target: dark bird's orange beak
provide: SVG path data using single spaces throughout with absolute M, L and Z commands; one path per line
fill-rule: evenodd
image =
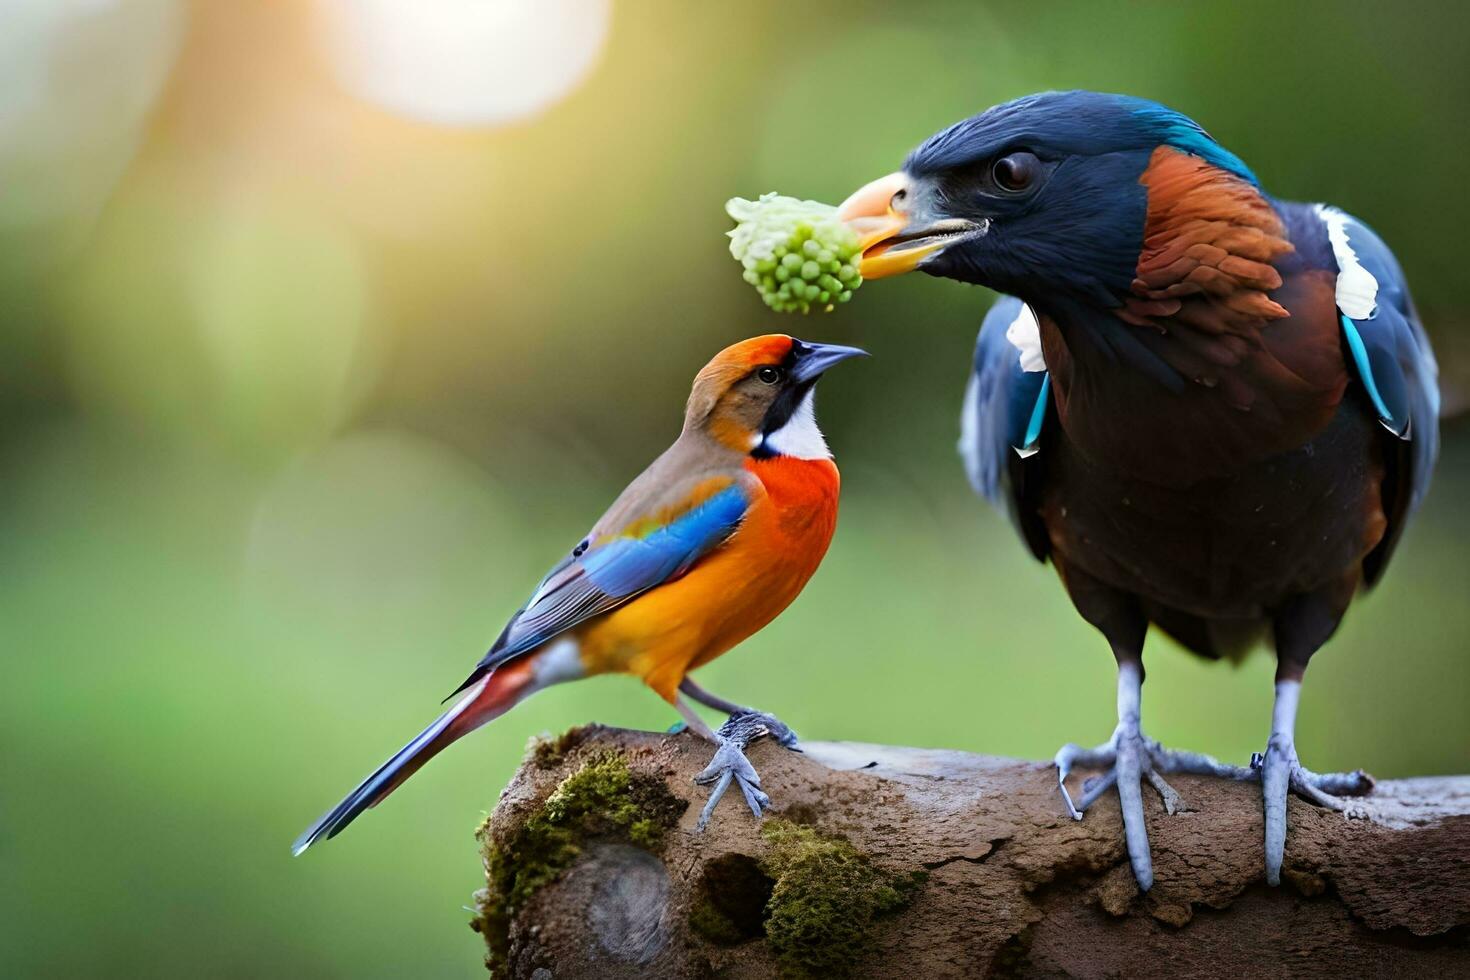
M 985 233 L 986 225 L 955 218 L 932 221 L 912 221 L 912 191 L 910 178 L 904 172 L 896 172 L 868 183 L 850 196 L 839 206 L 838 216 L 858 234 L 862 253 L 859 271 L 864 279 L 875 279 L 902 274 L 917 268 L 924 259 L 963 238 Z

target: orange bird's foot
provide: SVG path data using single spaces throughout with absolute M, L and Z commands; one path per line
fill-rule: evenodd
M 696 831 L 704 831 L 716 806 L 732 782 L 737 784 L 754 816 L 759 820 L 770 805 L 770 799 L 760 788 L 760 777 L 744 754 L 742 742 L 717 734 L 716 751 L 710 764 L 693 778 L 697 784 L 714 787 L 696 825 Z
M 745 747 L 758 738 L 771 737 L 783 745 L 796 751 L 797 736 L 789 727 L 770 714 L 738 707 L 714 736 L 716 751 L 711 763 L 693 779 L 697 784 L 713 787 L 695 828 L 701 832 L 706 826 L 716 806 L 732 782 L 739 787 L 754 816 L 759 819 L 770 806 L 770 798 L 760 789 L 760 776 L 744 754 Z
M 743 747 L 761 736 L 771 737 L 786 748 L 797 750 L 798 737 L 792 729 L 772 714 L 749 708 L 740 708 L 731 713 L 727 722 L 719 731 L 720 735 L 740 741 Z

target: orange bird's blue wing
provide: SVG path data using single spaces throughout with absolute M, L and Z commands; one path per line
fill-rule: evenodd
M 750 504 L 746 484 L 728 476 L 694 482 L 666 481 L 664 471 L 654 470 L 636 482 L 595 530 L 591 540 L 583 542 L 553 568 L 524 607 L 511 620 L 490 651 L 455 694 L 469 688 L 503 664 L 592 617 L 612 609 L 689 569 L 699 558 L 722 545 L 738 527 Z M 361 813 L 387 795 L 448 744 L 511 707 L 518 700 L 527 680 L 510 671 L 490 677 L 485 686 L 457 703 L 307 829 L 292 846 L 297 855 L 318 840 L 335 836 Z
M 525 606 L 514 615 L 492 647 L 459 690 L 465 689 L 489 671 L 593 617 L 616 608 L 645 591 L 681 575 L 706 554 L 723 544 L 740 524 L 750 505 L 750 495 L 744 483 L 736 480 L 665 521 L 636 520 L 618 531 L 578 545 L 547 574 Z

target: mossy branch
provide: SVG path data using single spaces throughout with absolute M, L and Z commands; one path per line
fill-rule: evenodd
M 1470 777 L 1383 782 L 1355 821 L 1293 800 L 1283 887 L 1264 886 L 1258 786 L 1187 777 L 1177 782 L 1192 809 L 1172 817 L 1149 805 L 1157 884 L 1141 895 L 1128 869 L 1116 800 L 1101 801 L 1080 824 L 1064 816 L 1049 766 L 950 752 L 840 743 L 807 743 L 800 755 L 763 740 L 749 750 L 777 811 L 759 825 L 735 800 L 719 808 L 705 833 L 692 830 L 702 793 L 691 780 L 707 761 L 708 747 L 691 735 L 654 735 L 591 726 L 537 743 L 479 834 L 488 878 L 473 926 L 484 935 L 495 976 L 531 977 L 864 977 L 921 976 L 1276 975 L 1339 974 L 1470 975 Z

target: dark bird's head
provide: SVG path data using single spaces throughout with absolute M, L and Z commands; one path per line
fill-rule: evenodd
M 858 229 L 865 246 L 860 272 L 869 279 L 915 270 L 986 286 L 1028 299 L 1063 296 L 1093 306 L 1115 308 L 1140 294 L 1137 285 L 1156 231 L 1172 241 L 1187 222 L 1217 220 L 1210 210 L 1248 213 L 1244 225 L 1259 225 L 1265 233 L 1275 220 L 1250 170 L 1188 117 L 1151 101 L 1118 95 L 1078 91 L 1032 95 L 995 107 L 933 135 L 910 154 L 902 170 L 868 184 L 843 203 L 840 214 Z M 1251 253 L 1255 261 L 1270 260 L 1269 247 Z M 1179 208 L 1185 201 L 1199 213 L 1185 214 Z

